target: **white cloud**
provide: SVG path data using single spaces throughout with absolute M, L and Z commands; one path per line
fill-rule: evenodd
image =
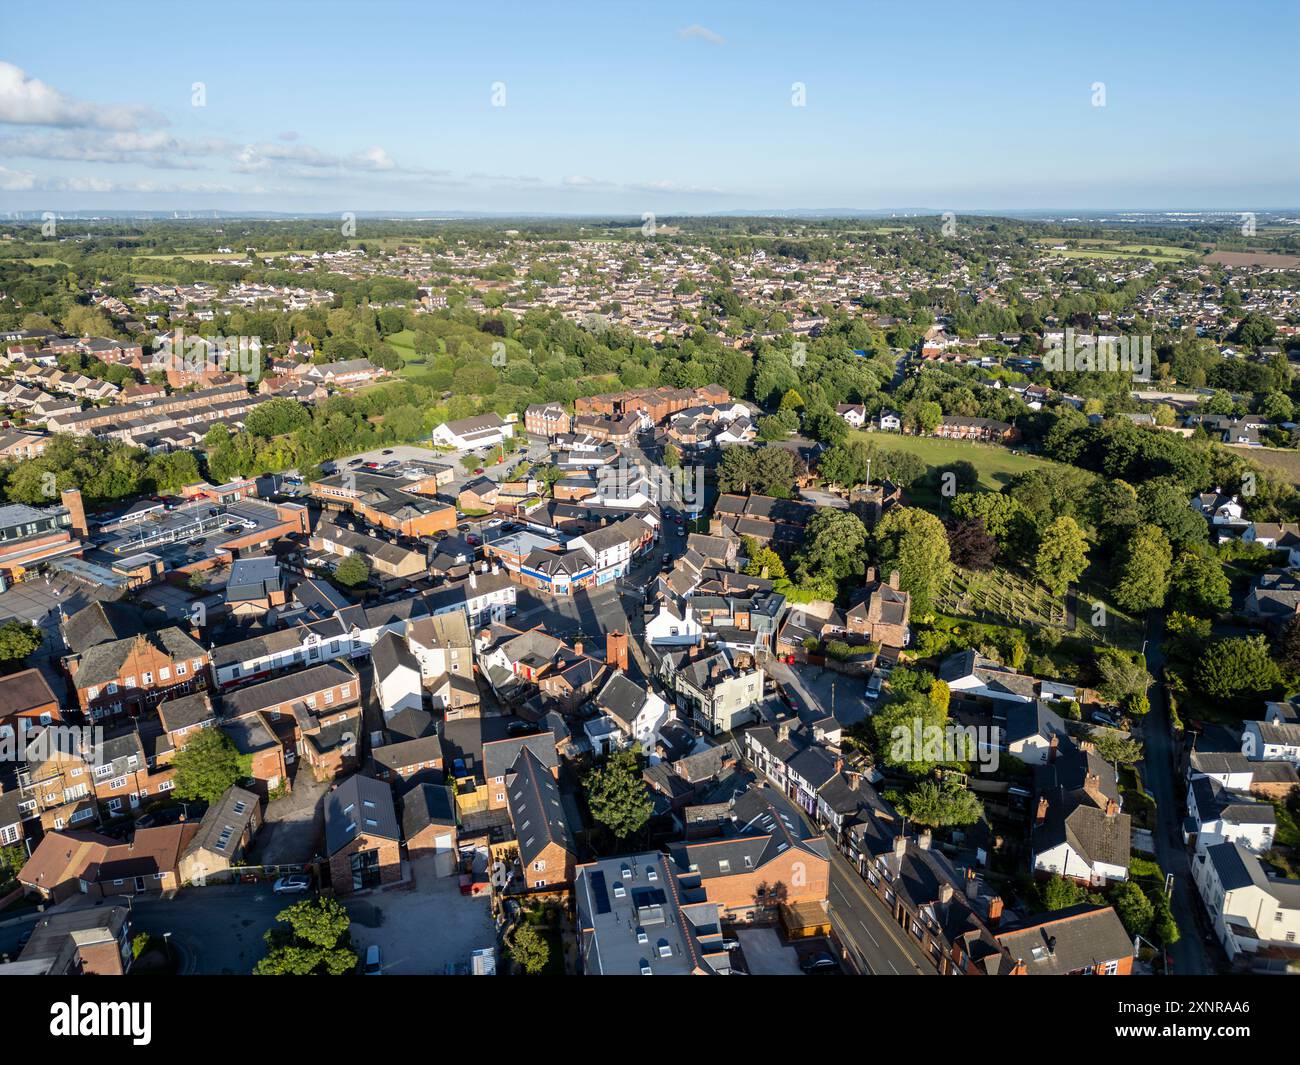
M 36 178 L 32 172 L 16 171 L 0 165 L 0 190 L 7 191 L 23 191 L 35 188 Z
M 134 105 L 103 105 L 76 100 L 39 80 L 28 76 L 22 69 L 10 63 L 0 61 L 0 124 L 92 128 L 125 131 L 147 126 L 166 125 L 165 118 L 150 108 Z
M 701 40 L 713 45 L 720 46 L 725 44 L 725 38 L 711 29 L 698 24 L 693 24 L 677 31 L 677 36 L 683 40 Z

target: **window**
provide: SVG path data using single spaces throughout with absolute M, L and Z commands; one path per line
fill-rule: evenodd
M 136 685 L 136 678 L 133 676 L 124 677 L 123 683 L 125 688 L 134 688 Z
M 111 695 L 116 694 L 118 690 L 117 684 L 111 682 L 105 687 L 106 694 Z
M 324 694 L 324 701 L 326 705 L 331 705 L 334 701 L 334 694 L 333 690 L 327 690 Z
M 202 659 L 197 659 L 193 661 L 193 667 L 195 672 L 201 671 L 202 667 Z M 236 673 L 238 668 L 236 667 Z
M 159 677 L 160 681 L 166 681 L 170 679 L 171 675 L 170 669 L 168 667 L 164 667 L 159 670 Z
M 344 685 L 340 690 L 340 696 L 345 699 L 350 697 L 350 685 Z
M 154 678 L 152 672 L 145 671 L 142 675 L 142 682 L 144 686 L 149 686 L 153 684 Z
M 188 672 L 188 668 L 185 662 L 181 662 L 176 664 L 176 673 L 178 677 L 186 676 Z
M 538 860 L 533 863 L 533 870 L 536 872 L 541 872 L 545 870 L 546 864 L 544 860 Z

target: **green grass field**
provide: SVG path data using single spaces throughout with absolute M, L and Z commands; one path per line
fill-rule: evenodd
M 1200 256 L 1198 251 L 1170 245 L 1130 243 L 1093 239 L 1078 241 L 1079 247 L 1052 252 L 1068 258 L 1084 258 L 1107 259 L 1144 258 L 1155 262 L 1174 262 Z M 1038 241 L 1039 247 L 1050 248 L 1062 241 L 1058 240 Z
M 933 468 L 959 460 L 970 461 L 978 471 L 980 487 L 999 492 L 1015 475 L 1034 469 L 1055 465 L 1051 460 L 1024 453 L 1017 454 L 1000 445 L 878 432 L 864 432 L 865 437 L 880 449 L 906 451 L 916 455 Z

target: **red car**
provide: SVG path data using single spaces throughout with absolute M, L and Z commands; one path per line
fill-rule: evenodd
M 482 475 L 484 472 L 484 468 L 479 467 L 481 468 L 477 468 L 472 472 L 476 475 Z

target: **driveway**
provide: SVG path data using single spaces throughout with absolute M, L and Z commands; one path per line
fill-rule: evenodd
M 472 897 L 460 894 L 458 876 L 436 877 L 428 859 L 411 862 L 415 883 L 414 889 L 373 892 L 354 900 L 342 900 L 354 918 L 352 933 L 360 955 L 371 943 L 380 945 L 383 974 L 406 975 L 454 974 L 467 969 L 472 950 L 496 946 L 497 936 L 488 896 Z
M 330 784 L 317 782 L 307 770 L 300 770 L 291 793 L 271 803 L 267 809 L 265 820 L 249 858 L 250 863 L 269 865 L 306 863 L 319 852 L 324 833 L 324 800 Z

